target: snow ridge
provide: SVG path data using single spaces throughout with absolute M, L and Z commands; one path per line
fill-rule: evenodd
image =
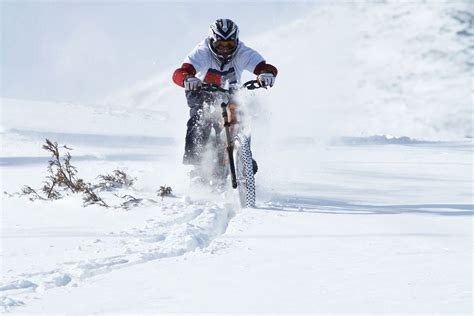
M 432 141 L 427 141 L 419 140 L 406 136 L 400 136 L 400 137 L 388 135 L 373 135 L 366 137 L 342 137 L 335 141 L 335 143 L 341 143 L 347 145 L 378 145 L 393 144 L 404 145 L 417 144 L 421 144 L 436 143 Z

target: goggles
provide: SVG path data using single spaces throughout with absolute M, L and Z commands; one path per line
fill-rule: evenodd
M 233 40 L 218 40 L 213 43 L 213 47 L 218 51 L 221 52 L 230 52 L 236 48 L 237 44 L 237 42 Z

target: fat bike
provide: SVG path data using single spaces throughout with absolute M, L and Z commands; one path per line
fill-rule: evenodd
M 257 162 L 252 158 L 250 129 L 245 121 L 246 118 L 243 110 L 239 107 L 236 96 L 240 90 L 254 90 L 262 87 L 257 80 L 252 80 L 247 82 L 240 87 L 225 89 L 218 85 L 207 83 L 202 84 L 201 91 L 209 96 L 213 101 L 211 105 L 207 104 L 204 108 L 206 119 L 212 121 L 214 128 L 214 142 L 209 141 L 211 149 L 206 151 L 211 155 L 211 166 L 207 165 L 207 175 L 212 174 L 203 181 L 213 184 L 217 184 L 221 189 L 228 185 L 230 177 L 230 183 L 233 189 L 237 190 L 240 203 L 243 208 L 255 208 L 256 198 L 255 175 L 258 169 Z M 198 173 L 203 174 L 204 167 L 200 165 Z M 215 106 L 220 104 L 220 112 Z

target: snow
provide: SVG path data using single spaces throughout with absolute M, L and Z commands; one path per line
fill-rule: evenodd
M 76 313 L 152 312 L 219 313 L 313 312 L 378 313 L 466 313 L 471 309 L 472 243 L 472 186 L 470 178 L 472 143 L 437 143 L 433 144 L 342 145 L 328 147 L 319 164 L 307 165 L 304 174 L 294 172 L 308 158 L 297 155 L 306 145 L 287 150 L 281 157 L 297 157 L 293 168 L 270 177 L 259 186 L 259 208 L 240 210 L 227 199 L 214 195 L 212 202 L 193 192 L 180 198 L 170 198 L 126 211 L 105 209 L 93 206 L 82 208 L 79 201 L 35 202 L 17 198 L 5 199 L 3 218 L 8 225 L 2 230 L 5 279 L 2 290 L 9 299 L 25 303 L 14 311 L 54 313 L 69 311 Z M 268 157 L 261 166 L 272 165 Z M 314 157 L 317 153 L 312 150 L 305 153 Z M 67 211 L 67 221 L 62 215 Z M 160 166 L 160 159 L 153 164 Z M 272 172 L 264 166 L 264 172 Z
M 277 80 L 278 88 L 265 95 L 264 104 L 275 104 L 292 108 L 294 112 L 277 110 L 270 112 L 272 132 L 277 133 L 280 126 L 287 126 L 288 132 L 296 135 L 340 136 L 369 136 L 382 133 L 424 139 L 449 140 L 472 135 L 472 37 L 459 35 L 462 31 L 472 32 L 472 3 L 467 1 L 442 2 L 434 1 L 411 1 L 402 3 L 346 2 L 323 5 L 291 24 L 282 26 L 280 30 L 268 32 L 247 43 L 256 48 L 271 62 L 277 63 L 281 76 Z
M 463 11 L 468 12 L 469 2 L 388 3 L 321 3 L 315 11 L 277 30 L 245 40 L 281 69 L 274 88 L 241 97 L 253 109 L 252 147 L 260 168 L 257 174 L 257 208 L 242 210 L 232 189 L 219 193 L 189 185 L 188 166 L 180 165 L 187 112 L 182 91 L 171 84 L 169 71 L 106 97 L 96 105 L 43 102 L 1 98 L 1 169 L 1 205 L 0 308 L 1 312 L 50 314 L 143 313 L 251 313 L 442 314 L 472 314 L 473 151 L 469 77 L 473 67 L 468 62 L 473 49 L 468 47 Z M 112 207 L 84 206 L 80 195 L 71 195 L 56 201 L 31 200 L 15 195 L 25 184 L 37 189 L 43 185 L 49 156 L 41 147 L 46 137 L 72 148 L 72 164 L 78 168 L 78 176 L 88 182 L 97 182 L 97 176 L 120 168 L 136 180 L 135 185 L 98 192 Z M 301 62 L 310 51 L 315 61 L 306 72 L 301 73 Z M 162 185 L 172 186 L 173 196 L 160 197 L 157 191 Z M 126 195 L 136 198 L 127 208 L 120 207 Z

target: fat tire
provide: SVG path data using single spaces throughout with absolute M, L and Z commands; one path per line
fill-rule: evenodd
M 239 135 L 234 138 L 235 149 L 234 150 L 234 158 L 237 183 L 237 188 L 238 190 L 240 203 L 243 208 L 255 208 L 256 200 L 255 180 L 254 175 L 254 169 L 252 157 L 252 153 L 250 147 L 250 138 L 240 135 Z

